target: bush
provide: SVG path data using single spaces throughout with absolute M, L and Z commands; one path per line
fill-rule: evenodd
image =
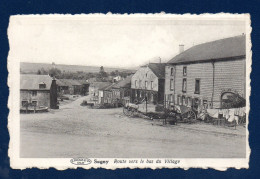
M 88 104 L 89 103 L 85 100 L 83 100 L 83 102 L 79 105 L 83 106 L 87 106 Z

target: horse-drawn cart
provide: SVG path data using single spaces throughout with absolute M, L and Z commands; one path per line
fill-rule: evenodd
M 197 119 L 195 111 L 190 107 L 185 106 L 181 105 L 174 105 L 170 107 L 171 108 L 166 110 L 168 114 L 167 117 L 167 118 L 171 119 L 171 118 L 176 120 L 176 122 L 191 123 L 192 123 L 196 122 L 196 118 Z
M 170 107 L 170 109 L 168 109 L 164 108 L 163 111 L 149 112 L 141 112 L 139 109 L 139 105 L 137 104 L 129 103 L 129 104 L 123 107 L 123 112 L 126 116 L 131 117 L 137 116 L 141 116 L 152 119 L 164 119 L 164 123 L 166 123 L 168 121 L 171 123 L 183 122 L 186 123 L 192 123 L 196 121 L 196 115 L 195 111 L 192 110 L 192 108 L 180 105 L 175 105 Z

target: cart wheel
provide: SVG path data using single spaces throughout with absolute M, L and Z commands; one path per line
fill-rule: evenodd
M 127 116 L 129 117 L 132 116 L 132 112 L 133 113 L 130 108 L 126 107 L 123 108 L 123 113 Z
M 196 116 L 195 112 L 191 111 L 188 111 L 188 112 L 182 115 L 182 119 L 185 121 L 186 120 L 190 123 L 195 122 L 196 118 Z

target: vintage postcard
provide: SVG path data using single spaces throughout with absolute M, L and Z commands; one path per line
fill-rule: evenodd
M 109 14 L 70 15 L 11 15 L 8 30 L 8 34 L 10 49 L 8 59 L 8 83 L 10 90 L 8 105 L 10 110 L 8 124 L 10 136 L 9 153 L 11 167 L 17 169 L 36 167 L 42 169 L 53 167 L 60 170 L 81 167 L 86 169 L 97 168 L 115 169 L 120 168 L 211 168 L 222 170 L 232 167 L 238 169 L 249 167 L 250 146 L 248 141 L 249 133 L 247 126 L 249 122 L 250 97 L 251 47 L 251 23 L 249 14 L 225 14 L 177 15 L 161 13 L 157 14 L 131 14 L 119 15 Z

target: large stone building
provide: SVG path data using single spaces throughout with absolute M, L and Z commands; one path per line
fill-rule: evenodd
M 145 96 L 147 96 L 148 102 L 149 103 L 163 103 L 164 97 L 164 85 L 165 78 L 164 80 L 165 72 L 165 65 L 167 64 L 161 63 L 150 63 L 150 64 L 143 66 L 140 67 L 137 71 L 132 77 L 131 82 L 131 88 L 132 92 L 131 97 L 131 102 L 138 101 L 143 101 L 145 100 Z
M 20 75 L 20 107 L 22 108 L 28 106 L 28 104 L 38 107 L 46 107 L 54 109 L 58 109 L 57 102 L 57 91 L 56 80 L 51 77 L 48 75 Z
M 246 90 L 245 84 L 246 80 L 246 50 L 245 35 L 228 38 L 214 41 L 194 46 L 176 56 L 167 63 L 165 74 L 165 105 L 167 106 L 171 103 L 182 105 L 191 106 L 196 110 L 200 105 L 209 108 L 218 108 L 223 107 L 225 102 L 233 95 L 238 95 L 245 98 Z

